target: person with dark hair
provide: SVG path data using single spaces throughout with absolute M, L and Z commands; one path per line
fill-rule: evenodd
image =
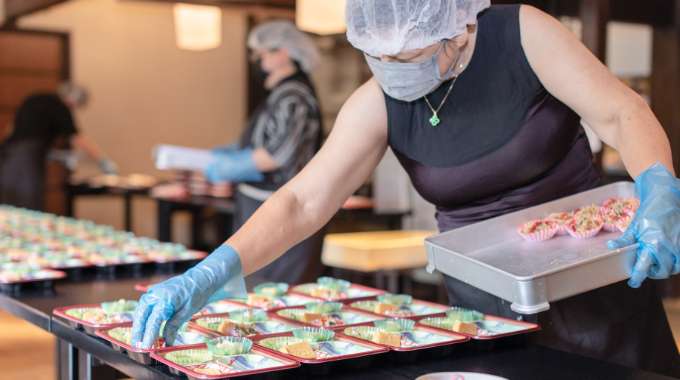
M 18 108 L 5 140 L 0 143 L 0 203 L 40 210 L 44 208 L 45 176 L 46 161 L 49 150 L 59 138 L 64 138 L 74 148 L 85 153 L 98 162 L 101 171 L 107 174 L 114 174 L 118 171 L 115 163 L 106 157 L 96 144 L 77 130 L 72 113 L 73 109 L 84 106 L 89 101 L 86 89 L 71 83 L 65 83 L 59 86 L 57 93 L 39 93 L 28 96 Z

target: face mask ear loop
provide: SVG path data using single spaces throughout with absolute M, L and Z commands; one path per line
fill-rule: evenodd
M 455 68 L 459 63 L 462 56 L 459 49 L 458 56 L 451 64 L 443 76 L 440 74 L 439 80 L 448 80 Z M 445 44 L 452 40 L 450 39 L 444 39 L 441 43 L 440 48 L 435 55 L 436 57 L 436 62 L 437 72 L 439 73 L 438 59 L 442 52 L 445 48 Z

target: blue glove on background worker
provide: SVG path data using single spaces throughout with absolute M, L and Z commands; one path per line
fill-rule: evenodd
M 214 154 L 220 154 L 232 152 L 238 150 L 239 150 L 239 144 L 237 143 L 232 143 L 230 144 L 222 145 L 214 147 L 211 151 Z
M 166 322 L 163 332 L 163 337 L 167 345 L 173 345 L 178 329 L 208 303 L 227 298 L 243 298 L 247 296 L 240 258 L 233 248 L 225 244 L 218 248 L 206 258 L 183 274 L 169 279 L 153 286 L 141 297 L 135 311 L 131 337 L 131 343 L 133 347 L 150 348 L 157 338 L 163 322 Z
M 205 170 L 204 174 L 207 179 L 212 182 L 258 182 L 264 180 L 264 175 L 260 172 L 255 163 L 252 149 L 241 149 L 239 150 L 225 150 L 218 152 L 213 152 L 213 160 Z
M 610 249 L 622 248 L 639 242 L 636 261 L 628 285 L 634 288 L 638 288 L 646 278 L 659 279 L 664 279 L 680 272 L 680 180 L 676 178 L 661 164 L 657 163 L 644 171 L 635 180 L 636 192 L 640 199 L 640 206 L 633 220 L 628 228 L 620 238 L 610 241 L 608 245 Z

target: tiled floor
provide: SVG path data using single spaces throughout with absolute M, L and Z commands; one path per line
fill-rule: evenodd
M 54 338 L 44 331 L 24 321 L 17 319 L 10 315 L 0 311 L 0 368 L 3 368 L 2 375 L 3 379 L 11 380 L 18 379 L 45 380 L 54 378 Z M 680 299 L 665 302 L 668 315 L 676 340 L 680 348 Z

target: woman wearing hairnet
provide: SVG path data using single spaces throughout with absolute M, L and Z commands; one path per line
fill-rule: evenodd
M 610 242 L 612 248 L 639 243 L 637 259 L 629 284 L 620 283 L 554 303 L 549 311 L 537 316 L 543 330 L 533 338 L 551 347 L 648 370 L 677 375 L 678 354 L 662 305 L 649 278 L 662 279 L 680 272 L 680 186 L 673 173 L 670 145 L 660 125 L 644 101 L 615 78 L 571 33 L 549 15 L 529 6 L 492 6 L 485 0 L 347 0 L 348 39 L 363 52 L 374 76 L 345 102 L 327 143 L 304 170 L 274 194 L 221 249 L 231 252 L 229 260 L 210 261 L 164 283 L 143 296 L 135 323 L 135 339 L 150 343 L 161 320 L 182 321 L 212 296 L 237 289 L 223 285 L 266 264 L 323 225 L 374 169 L 388 146 L 393 149 L 419 192 L 438 207 L 436 216 L 441 232 L 593 188 L 599 180 L 579 118 L 584 119 L 604 141 L 618 150 L 635 183 L 642 203 L 632 225 L 620 239 Z M 445 279 L 451 303 L 494 314 L 516 317 L 506 302 L 451 278 Z M 210 286 L 178 290 L 195 278 Z
M 288 21 L 272 21 L 260 25 L 253 29 L 248 38 L 248 46 L 260 70 L 265 76 L 264 86 L 268 92 L 266 100 L 256 108 L 238 144 L 216 148 L 213 152 L 215 159 L 205 172 L 207 179 L 215 182 L 226 181 L 239 183 L 236 194 L 237 223 L 241 226 L 272 193 L 296 175 L 309 161 L 321 146 L 322 132 L 320 109 L 313 85 L 308 75 L 318 62 L 319 55 L 313 41 Z M 319 231 L 292 248 L 283 256 L 251 276 L 255 282 L 280 281 L 292 283 L 312 280 L 321 274 L 320 256 L 323 240 L 323 231 Z

